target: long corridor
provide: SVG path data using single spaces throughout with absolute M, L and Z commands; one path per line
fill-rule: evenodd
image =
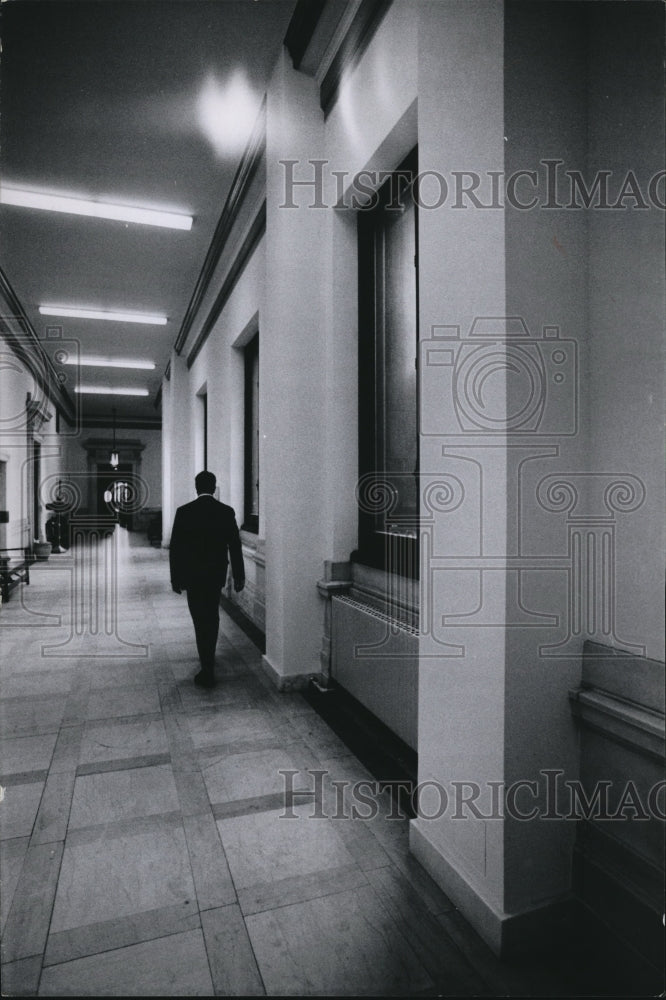
M 578 995 L 585 992 L 585 969 L 576 955 L 559 965 L 541 961 L 512 966 L 497 960 L 408 853 L 408 820 L 386 818 L 392 807 L 386 793 L 378 797 L 381 811 L 375 819 L 350 818 L 348 786 L 331 784 L 373 778 L 299 693 L 277 694 L 262 674 L 258 648 L 230 618 L 223 614 L 217 654 L 218 687 L 210 691 L 195 688 L 196 653 L 186 601 L 169 590 L 167 553 L 120 529 L 105 547 L 118 558 L 117 605 L 111 558 L 104 571 L 106 626 L 95 624 L 94 608 L 71 603 L 76 554 L 55 555 L 32 570 L 32 580 L 2 608 L 2 857 L 3 995 L 61 996 L 126 995 Z

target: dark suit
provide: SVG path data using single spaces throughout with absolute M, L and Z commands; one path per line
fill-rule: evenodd
M 233 509 L 204 493 L 193 501 L 177 509 L 172 530 L 169 553 L 172 588 L 186 591 L 189 607 L 194 625 L 197 647 L 203 673 L 212 679 L 216 646 L 219 628 L 219 603 L 221 591 L 226 581 L 229 557 L 236 589 L 241 589 L 244 582 L 244 567 L 240 537 Z

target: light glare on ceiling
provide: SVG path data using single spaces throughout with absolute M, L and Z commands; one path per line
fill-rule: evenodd
M 261 101 L 251 88 L 244 73 L 237 70 L 226 84 L 222 84 L 213 74 L 209 75 L 200 93 L 197 104 L 199 125 L 219 155 L 236 155 L 243 152 L 256 121 Z
M 48 306 L 40 306 L 39 311 L 41 315 L 116 321 L 138 323 L 152 325 L 166 325 L 168 317 L 161 315 L 119 311 L 110 311 L 72 307 Z
M 119 205 L 88 199 L 28 190 L 0 185 L 0 203 L 2 204 L 97 218 L 128 222 L 165 228 L 189 231 L 192 227 L 194 217 L 169 211 L 132 206 Z

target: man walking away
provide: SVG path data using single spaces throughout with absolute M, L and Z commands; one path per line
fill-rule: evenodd
M 177 509 L 172 530 L 169 553 L 172 590 L 179 594 L 186 590 L 189 609 L 192 617 L 201 669 L 193 680 L 197 685 L 208 688 L 214 686 L 215 652 L 219 628 L 219 606 L 221 591 L 226 581 L 229 558 L 231 563 L 235 592 L 242 591 L 245 581 L 244 565 L 239 533 L 233 508 L 215 500 L 216 477 L 210 471 L 202 471 L 195 478 L 197 499 Z

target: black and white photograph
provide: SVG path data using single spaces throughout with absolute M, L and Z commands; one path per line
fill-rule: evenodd
M 4 0 L 0 5 L 0 977 L 2 997 L 665 997 L 665 659 L 666 5 L 660 0 Z

